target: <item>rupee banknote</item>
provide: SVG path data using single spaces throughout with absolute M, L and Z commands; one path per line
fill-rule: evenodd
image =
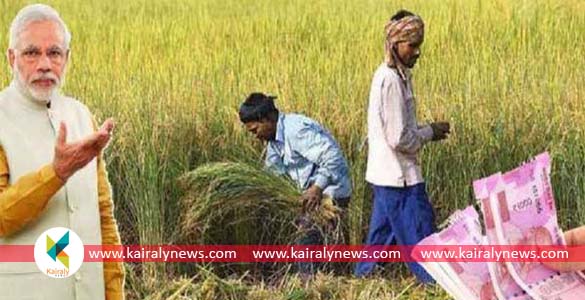
M 474 194 L 480 205 L 482 211 L 487 245 L 498 245 L 497 235 L 495 226 L 495 222 L 490 203 L 492 197 L 496 197 L 499 193 L 503 193 L 505 186 L 500 172 L 487 177 L 477 180 L 473 182 Z M 532 299 L 512 277 L 509 273 L 505 262 L 501 261 L 487 261 L 488 269 L 492 279 L 494 291 L 499 300 L 528 300 Z
M 474 299 L 472 295 L 463 287 L 463 283 L 452 268 L 447 263 L 439 262 L 430 262 L 420 261 L 420 263 L 423 267 L 435 280 L 449 295 L 455 299 Z M 429 246 L 440 245 L 440 242 L 437 236 L 434 234 L 421 241 L 418 245 Z
M 558 225 L 554 198 L 550 179 L 551 163 L 549 154 L 545 152 L 537 156 L 532 160 L 513 170 L 500 175 L 495 187 L 496 192 L 491 194 L 490 201 L 490 206 L 495 228 L 497 244 L 503 245 L 544 246 L 565 244 L 562 232 Z M 559 273 L 548 268 L 538 261 L 515 262 L 506 261 L 507 270 L 516 283 L 534 299 L 539 300 L 562 300 L 585 299 L 585 283 L 582 277 L 576 272 Z M 498 190 L 498 187 L 503 184 L 503 190 Z
M 422 263 L 423 267 L 456 299 L 498 300 L 498 299 L 493 289 L 492 282 L 488 268 L 487 263 L 483 262 L 474 262 L 452 261 L 450 262 L 430 262 Z M 482 231 L 477 211 L 471 206 L 463 210 L 454 212 L 449 219 L 449 225 L 443 230 L 430 236 L 419 244 L 431 246 L 436 245 L 461 245 L 481 247 L 485 241 Z

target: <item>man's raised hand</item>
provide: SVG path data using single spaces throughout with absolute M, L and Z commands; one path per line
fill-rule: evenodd
M 103 124 L 98 131 L 77 142 L 71 143 L 67 143 L 67 126 L 61 121 L 55 147 L 55 153 L 53 163 L 54 170 L 59 178 L 65 181 L 76 172 L 85 166 L 100 154 L 102 150 L 106 147 L 111 137 L 114 127 L 114 123 L 112 119 L 108 119 Z

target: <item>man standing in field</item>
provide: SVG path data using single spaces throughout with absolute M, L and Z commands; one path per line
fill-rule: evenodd
M 280 113 L 274 104 L 274 98 L 260 93 L 252 93 L 240 107 L 239 115 L 247 130 L 253 134 L 259 139 L 268 142 L 265 163 L 266 168 L 277 174 L 289 176 L 303 192 L 301 201 L 305 212 L 318 208 L 325 195 L 333 200 L 337 206 L 343 208 L 347 207 L 352 191 L 348 164 L 339 145 L 331 135 L 315 121 L 303 115 Z M 299 223 L 301 230 L 307 232 L 298 244 L 307 245 L 323 244 L 323 238 L 320 232 L 308 219 L 303 217 Z M 314 269 L 312 264 L 301 264 L 301 271 L 305 273 L 312 273 Z
M 378 68 L 374 76 L 369 98 L 368 119 L 368 134 L 369 148 L 366 179 L 373 186 L 374 200 L 369 230 L 366 243 L 370 245 L 390 245 L 396 243 L 402 245 L 414 245 L 434 231 L 434 212 L 428 198 L 418 159 L 418 154 L 424 144 L 430 141 L 438 141 L 446 138 L 450 128 L 449 123 L 439 122 L 424 126 L 418 126 L 415 114 L 415 101 L 412 88 L 410 69 L 414 66 L 420 54 L 420 47 L 424 38 L 424 24 L 421 18 L 408 11 L 402 10 L 394 15 L 386 26 L 385 60 Z M 418 263 L 409 263 L 410 270 L 423 282 L 432 282 L 431 278 Z M 359 262 L 354 273 L 358 276 L 365 276 L 375 268 L 376 262 Z
M 10 27 L 7 57 L 14 76 L 11 84 L 0 93 L 0 245 L 34 245 L 37 238 L 47 229 L 55 227 L 66 227 L 77 233 L 84 244 L 95 245 L 103 244 L 120 245 L 120 239 L 116 222 L 113 215 L 113 205 L 110 186 L 101 154 L 110 139 L 114 125 L 110 119 L 97 129 L 88 108 L 76 100 L 59 94 L 59 89 L 64 81 L 66 68 L 69 59 L 71 34 L 57 12 L 49 6 L 36 4 L 25 7 L 17 14 Z M 85 263 L 71 278 L 53 279 L 40 272 L 34 263 L 0 263 L 0 289 L 5 299 L 123 299 L 124 270 L 122 263 L 112 262 L 108 263 Z

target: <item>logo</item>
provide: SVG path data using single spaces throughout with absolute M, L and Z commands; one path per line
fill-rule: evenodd
M 47 275 L 54 278 L 66 278 L 77 272 L 83 263 L 84 255 L 84 247 L 82 242 L 78 235 L 70 229 L 61 227 L 56 227 L 48 230 L 39 236 L 35 244 L 34 251 L 35 262 L 40 270 Z

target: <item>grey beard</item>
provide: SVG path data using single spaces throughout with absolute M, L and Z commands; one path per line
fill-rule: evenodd
M 62 81 L 58 81 L 56 86 L 47 93 L 39 93 L 34 90 L 34 88 L 27 84 L 21 77 L 20 73 L 16 67 L 13 67 L 13 80 L 16 82 L 17 86 L 21 93 L 31 100 L 41 103 L 46 104 L 51 102 L 51 99 L 55 97 L 58 93 Z

